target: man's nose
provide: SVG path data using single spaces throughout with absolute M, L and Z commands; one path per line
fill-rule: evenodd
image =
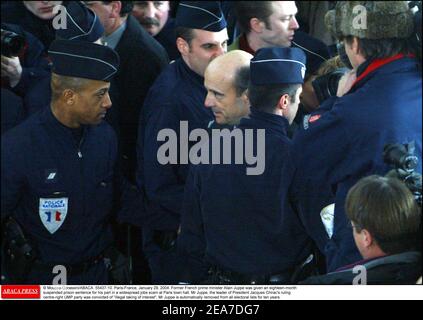
M 106 95 L 103 102 L 102 107 L 107 109 L 111 108 L 112 104 L 112 103 L 109 93 L 106 93 Z
M 154 3 L 152 2 L 148 2 L 148 4 L 145 10 L 145 16 L 150 18 L 154 18 L 156 13 L 156 8 L 154 7 Z
M 293 17 L 290 22 L 290 27 L 292 30 L 296 30 L 299 29 L 299 24 L 296 18 L 297 17 Z
M 204 103 L 205 107 L 210 108 L 212 108 L 214 105 L 214 99 L 212 98 L 212 94 L 208 93 L 207 95 Z
M 213 59 L 226 53 L 227 51 L 227 46 L 225 45 L 219 45 L 216 49 L 212 57 L 212 59 Z

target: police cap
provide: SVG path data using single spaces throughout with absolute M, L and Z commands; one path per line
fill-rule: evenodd
M 226 28 L 227 24 L 220 6 L 220 3 L 216 1 L 181 1 L 179 4 L 176 16 L 176 27 L 183 27 L 193 29 L 199 29 L 214 32 L 218 32 Z
M 251 61 L 250 70 L 251 80 L 252 84 L 257 85 L 295 84 L 299 84 L 304 82 L 304 77 L 306 69 L 306 55 L 300 48 L 291 48 L 273 47 L 271 48 L 263 48 L 258 50 L 255 56 Z
M 53 72 L 59 75 L 96 80 L 109 81 L 113 75 L 117 72 L 119 65 L 119 56 L 114 50 L 106 46 L 84 41 L 72 40 L 54 40 L 51 45 L 48 52 L 53 64 Z
M 56 33 L 57 39 L 77 40 L 81 40 L 90 42 L 94 42 L 98 40 L 104 33 L 104 29 L 100 21 L 95 13 L 84 5 L 79 1 L 69 1 L 66 7 L 66 28 L 62 29 L 57 29 Z

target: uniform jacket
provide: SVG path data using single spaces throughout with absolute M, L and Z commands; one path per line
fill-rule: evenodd
M 192 167 L 185 191 L 185 198 L 182 216 L 181 234 L 178 243 L 181 253 L 187 257 L 190 270 L 185 274 L 191 274 L 201 278 L 202 263 L 217 266 L 222 269 L 248 275 L 269 275 L 288 271 L 301 262 L 309 253 L 309 239 L 289 203 L 288 191 L 295 169 L 291 153 L 291 142 L 287 137 L 288 120 L 280 116 L 262 112 L 251 108 L 250 118 L 243 118 L 238 128 L 242 130 L 245 138 L 245 129 L 265 129 L 265 164 L 264 173 L 257 175 L 246 175 L 247 164 L 235 164 L 233 147 L 232 152 L 232 164 L 202 164 Z M 254 150 L 257 150 L 258 142 L 254 139 Z
M 321 285 L 328 284 L 332 285 L 336 284 L 343 285 L 349 285 L 353 284 L 354 279 L 361 275 L 363 269 L 352 270 L 357 266 L 363 266 L 367 271 L 365 278 L 366 282 L 365 284 L 376 285 L 408 285 L 415 284 L 421 275 L 421 252 L 404 252 L 404 253 L 381 257 L 367 261 L 361 261 L 350 266 L 345 267 L 329 274 L 320 276 L 312 277 L 300 283 L 308 285 L 312 284 Z M 364 277 L 359 282 L 360 284 L 364 284 L 360 282 Z
M 198 128 L 206 129 L 209 122 L 214 119 L 212 111 L 204 106 L 206 91 L 203 85 L 204 79 L 189 68 L 182 59 L 177 59 L 174 63 L 170 64 L 159 77 L 151 89 L 145 102 L 140 122 L 138 137 L 138 160 L 137 183 L 140 188 L 144 188 L 149 201 L 147 210 L 148 216 L 147 223 L 150 228 L 158 230 L 177 230 L 180 222 L 180 214 L 185 182 L 188 172 L 188 164 L 175 164 L 161 165 L 157 159 L 157 152 L 162 142 L 157 141 L 159 131 L 167 128 L 179 133 L 180 121 L 188 121 L 189 131 Z
M 413 58 L 397 56 L 391 59 L 375 60 L 359 67 L 357 80 L 349 93 L 340 98 L 331 98 L 321 106 L 326 112 L 313 115 L 304 123 L 307 129 L 300 131 L 294 140 L 296 162 L 301 169 L 295 179 L 295 192 L 299 201 L 307 204 L 308 212 L 302 212 L 303 221 L 308 230 L 312 230 L 319 219 L 319 215 L 322 208 L 322 198 L 328 199 L 327 191 L 331 190 L 335 204 L 334 235 L 326 245 L 325 252 L 328 264 L 328 271 L 332 271 L 341 266 L 357 261 L 360 257 L 353 240 L 351 226 L 344 212 L 344 203 L 348 191 L 360 178 L 373 174 L 385 174 L 390 168 L 383 162 L 383 147 L 389 143 L 408 143 L 415 140 L 416 154 L 420 160 L 417 171 L 421 173 L 422 137 L 421 74 L 418 70 L 417 61 Z
M 112 243 L 112 236 L 109 224 L 115 191 L 115 166 L 117 154 L 117 144 L 115 135 L 111 127 L 104 122 L 98 125 L 86 127 L 79 145 L 70 129 L 62 125 L 53 115 L 49 107 L 38 113 L 2 136 L 1 161 L 1 217 L 12 216 L 21 226 L 38 253 L 38 259 L 47 264 L 76 264 L 97 256 Z

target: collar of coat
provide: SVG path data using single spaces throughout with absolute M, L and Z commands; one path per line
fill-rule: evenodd
M 385 65 L 394 61 L 401 59 L 405 57 L 413 58 L 416 56 L 412 54 L 404 55 L 406 54 L 398 54 L 391 57 L 372 60 L 370 63 L 364 63 L 364 70 L 362 70 L 359 66 L 357 73 L 358 76 L 352 87 L 356 86 L 359 83 L 364 79 L 371 73 Z

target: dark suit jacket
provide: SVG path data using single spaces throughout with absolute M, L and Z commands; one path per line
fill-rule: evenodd
M 136 142 L 138 125 L 139 113 L 143 105 L 145 98 L 150 87 L 162 70 L 168 63 L 168 55 L 162 46 L 142 28 L 135 18 L 129 15 L 127 21 L 127 26 L 115 50 L 116 50 L 120 57 L 120 65 L 119 70 L 111 83 L 111 96 L 113 104 L 112 109 L 108 117 L 108 119 L 117 132 L 119 140 L 121 166 L 125 175 L 133 183 L 136 163 Z

